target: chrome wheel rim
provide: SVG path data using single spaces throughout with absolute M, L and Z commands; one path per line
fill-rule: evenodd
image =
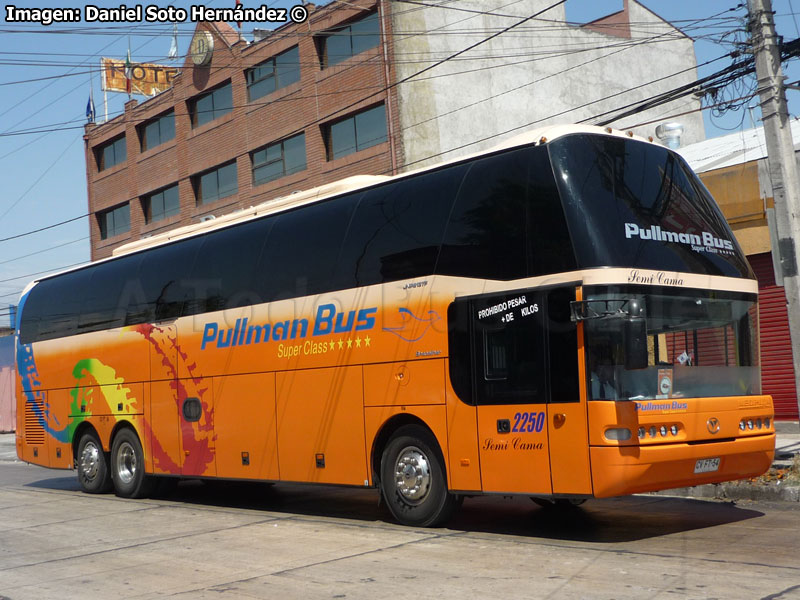
M 90 441 L 84 445 L 80 458 L 80 466 L 81 472 L 85 479 L 90 482 L 94 481 L 98 475 L 101 458 L 100 450 L 94 442 Z
M 137 470 L 137 463 L 136 454 L 132 445 L 128 442 L 123 442 L 118 449 L 116 465 L 116 472 L 119 480 L 123 483 L 127 484 L 134 480 Z
M 419 448 L 411 446 L 403 449 L 397 459 L 395 467 L 395 481 L 397 491 L 404 500 L 410 504 L 418 504 L 425 500 L 430 490 L 431 480 L 430 462 L 425 454 Z

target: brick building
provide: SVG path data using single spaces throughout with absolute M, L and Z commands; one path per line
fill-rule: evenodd
M 532 126 L 575 121 L 618 106 L 616 94 L 624 92 L 627 104 L 696 78 L 692 40 L 633 0 L 626 0 L 620 12 L 582 27 L 567 23 L 563 6 L 547 10 L 545 0 L 526 0 L 505 8 L 500 0 L 460 3 L 458 8 L 426 6 L 383 0 L 354 0 L 312 7 L 307 23 L 285 25 L 247 42 L 228 23 L 199 23 L 183 66 L 170 89 L 146 101 L 129 100 L 122 115 L 101 125 L 86 125 L 85 142 L 92 260 L 106 257 L 122 244 L 357 174 L 388 174 L 485 149 Z M 491 36 L 519 18 L 527 27 L 529 15 L 541 13 L 541 18 L 515 36 Z M 690 97 L 678 105 L 641 114 L 641 122 L 659 118 L 663 111 L 699 107 L 699 100 Z M 703 139 L 700 113 L 688 117 L 686 142 Z M 455 60 L 444 60 L 483 37 L 486 42 Z M 630 126 L 638 133 L 651 136 L 654 125 L 646 129 Z M 630 45 L 631 51 L 620 51 L 619 44 Z
M 382 57 L 384 52 L 379 25 L 382 16 L 374 0 L 312 11 L 310 24 L 284 26 L 259 43 L 248 44 L 226 23 L 199 23 L 194 38 L 208 44 L 210 54 L 190 53 L 170 89 L 144 102 L 128 101 L 124 114 L 100 126 L 89 125 L 85 134 L 92 260 L 106 257 L 120 244 L 308 188 L 359 173 L 392 173 L 396 150 L 387 135 L 393 91 L 386 91 L 390 71 Z M 308 26 L 323 34 L 307 35 Z

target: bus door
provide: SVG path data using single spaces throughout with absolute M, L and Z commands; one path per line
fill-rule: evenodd
M 570 302 L 577 300 L 575 286 L 551 289 L 546 292 L 548 355 L 549 366 L 548 373 L 550 384 L 547 425 L 549 441 L 553 494 L 591 495 L 592 491 L 589 455 L 586 398 L 580 395 L 580 372 L 584 370 L 579 349 L 582 343 L 577 324 L 570 320 Z
M 473 398 L 477 405 L 479 448 L 483 492 L 546 494 L 552 493 L 548 437 L 550 432 L 547 401 L 547 352 L 545 296 L 539 291 L 522 290 L 510 293 L 484 295 L 470 300 L 469 309 L 472 354 Z

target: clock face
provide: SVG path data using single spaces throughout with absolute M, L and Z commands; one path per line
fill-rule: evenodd
M 213 37 L 209 31 L 198 31 L 193 38 L 190 47 L 190 53 L 193 63 L 199 66 L 210 64 L 213 53 L 214 43 Z

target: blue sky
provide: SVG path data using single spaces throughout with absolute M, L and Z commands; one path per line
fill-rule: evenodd
M 84 142 L 82 138 L 88 92 L 93 88 L 98 117 L 103 114 L 103 95 L 100 89 L 99 56 L 124 58 L 130 43 L 133 61 L 170 63 L 166 60 L 173 26 L 125 23 L 42 25 L 8 23 L 4 21 L 0 35 L 0 235 L 1 240 L 87 214 Z M 37 273 L 83 262 L 89 259 L 88 218 L 79 218 L 67 224 L 0 243 L 0 325 L 7 324 L 7 305 L 16 303 L 20 289 Z M 720 42 L 746 39 L 740 30 L 745 11 L 742 7 L 725 14 L 732 19 L 705 27 L 702 20 L 739 5 L 735 0 L 643 0 L 643 4 L 680 28 L 690 28 L 699 64 L 727 53 L 732 47 Z M 585 22 L 621 9 L 623 0 L 567 0 L 567 19 Z M 715 137 L 743 127 L 749 129 L 760 114 L 742 110 L 718 118 L 705 111 L 706 137 Z M 778 32 L 788 40 L 800 37 L 799 16 L 793 14 L 793 1 L 800 7 L 800 0 L 773 0 Z M 194 23 L 179 23 L 179 54 L 186 54 Z M 83 5 L 43 1 L 14 3 L 21 8 L 73 7 L 84 9 Z M 128 96 L 124 94 L 108 93 L 109 116 L 117 115 Z M 144 3 L 187 8 L 190 2 L 158 0 Z M 236 0 L 212 0 L 204 3 L 215 8 L 233 6 Z M 700 70 L 701 76 L 722 68 L 728 62 L 722 60 Z M 280 0 L 268 6 L 289 7 L 296 3 L 292 0 Z M 789 70 L 790 82 L 800 77 L 793 64 Z M 118 7 L 120 2 L 95 2 L 100 7 Z M 791 111 L 798 92 L 789 92 Z M 62 33 L 64 29 L 81 27 L 81 32 Z M 261 5 L 255 0 L 244 0 L 244 6 Z M 254 24 L 244 24 L 243 30 L 247 36 Z

